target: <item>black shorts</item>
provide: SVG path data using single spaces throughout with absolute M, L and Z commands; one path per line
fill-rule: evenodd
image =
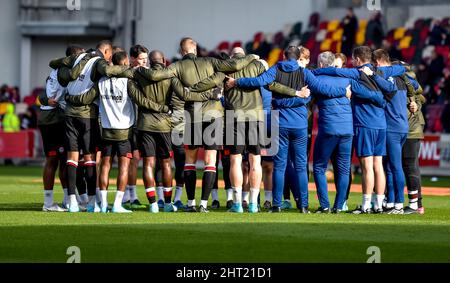
M 68 116 L 66 119 L 66 141 L 67 151 L 77 152 L 82 150 L 84 155 L 91 154 L 96 154 L 99 148 L 100 138 L 100 131 L 98 119 L 93 119 L 73 117 Z
M 131 147 L 131 151 L 133 152 L 139 150 L 138 141 L 137 142 L 138 136 L 138 132 L 137 128 L 133 128 L 132 131 L 131 136 L 129 140 Z
M 195 123 L 186 123 L 184 139 L 184 143 L 188 149 L 194 149 L 203 148 L 206 150 L 221 150 L 223 147 L 223 121 L 222 117 L 217 119 L 213 119 L 209 122 Z
M 169 133 L 162 133 L 139 131 L 139 132 L 138 138 L 139 142 L 139 150 L 142 157 L 155 157 L 159 158 L 164 159 L 170 158 L 172 149 L 171 134 Z
M 131 145 L 129 140 L 121 141 L 117 141 L 103 140 L 102 143 L 102 156 L 111 157 L 117 156 L 120 157 L 126 157 L 131 159 L 133 157 L 132 154 Z
M 264 122 L 260 121 L 248 121 L 242 122 L 234 121 L 234 125 L 227 125 L 226 129 L 226 133 L 230 132 L 230 128 L 232 128 L 232 137 L 226 137 L 225 148 L 229 149 L 231 155 L 243 154 L 247 153 L 255 155 L 261 155 L 261 142 L 264 135 L 265 128 L 264 127 Z
M 39 126 L 42 138 L 44 151 L 46 157 L 50 157 L 63 156 L 65 155 L 65 147 L 64 149 L 65 141 L 65 123 L 56 123 L 58 124 L 44 125 Z

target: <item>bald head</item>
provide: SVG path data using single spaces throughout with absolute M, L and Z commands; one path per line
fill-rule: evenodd
M 182 55 L 184 56 L 184 55 L 192 53 L 193 54 L 197 54 L 197 44 L 192 38 L 188 37 L 184 38 L 183 38 L 180 43 L 180 50 Z
M 162 52 L 158 50 L 153 50 L 155 51 L 150 52 L 150 61 L 151 65 L 160 64 L 165 64 L 165 58 L 163 52 Z
M 233 57 L 237 55 L 245 55 L 245 52 L 243 48 L 239 47 L 235 47 L 231 52 L 231 57 Z

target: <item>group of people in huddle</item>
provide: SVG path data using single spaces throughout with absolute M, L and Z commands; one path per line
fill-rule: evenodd
M 300 213 L 311 213 L 308 188 L 311 121 L 314 106 L 318 107 L 318 133 L 313 150 L 313 174 L 320 206 L 315 213 L 340 213 L 349 211 L 347 203 L 352 182 L 351 161 L 353 153 L 359 158 L 362 170 L 362 204 L 350 213 L 358 214 L 375 213 L 404 214 L 423 213 L 418 155 L 424 122 L 420 110 L 425 101 L 414 74 L 406 63 L 392 60 L 386 51 L 381 49 L 373 51 L 367 46 L 355 47 L 352 56 L 353 68 L 345 68 L 347 59 L 343 54 L 324 52 L 318 56 L 318 69 L 309 69 L 310 51 L 302 46 L 289 46 L 284 52 L 284 60 L 270 67 L 256 55 L 247 55 L 241 47 L 234 48 L 230 54 L 221 54 L 220 58 L 197 57 L 197 43 L 191 38 L 183 38 L 180 43 L 182 59 L 169 65 L 161 51 L 150 51 L 142 45 L 133 46 L 129 53 L 107 41 L 101 41 L 95 49 L 87 50 L 79 46 L 68 46 L 65 57 L 50 62 L 51 72 L 47 80 L 46 93 L 40 96 L 41 108 L 39 123 L 47 159 L 44 169 L 44 211 L 131 213 L 135 209 L 147 208 L 139 200 L 137 190 L 138 165 L 142 159 L 143 182 L 151 213 L 184 211 L 205 213 L 220 208 L 218 166 L 221 159 L 228 211 L 234 213 L 257 213 L 264 209 L 273 214 L 292 207 L 289 200 L 291 191 Z M 109 207 L 107 197 L 111 169 L 116 156 L 118 162 L 117 191 L 113 205 Z M 198 151 L 204 149 L 204 160 L 200 204 L 196 203 Z M 58 168 L 65 199 L 61 206 L 53 202 L 54 175 Z M 329 201 L 326 174 L 330 161 L 333 166 L 336 195 L 333 205 Z M 409 206 L 404 207 L 404 184 L 408 187 Z M 188 203 L 183 203 L 181 197 L 185 187 Z M 264 187 L 264 201 L 259 190 Z M 212 194 L 212 204 L 207 205 Z

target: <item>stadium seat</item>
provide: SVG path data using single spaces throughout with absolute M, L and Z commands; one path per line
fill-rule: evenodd
M 410 44 L 412 40 L 412 37 L 410 36 L 406 36 L 400 40 L 399 45 L 399 49 L 403 49 L 411 47 L 410 46 Z
M 404 37 L 406 30 L 404 27 L 400 27 L 396 29 L 394 33 L 394 40 L 398 40 L 397 41 Z
M 340 21 L 338 20 L 333 20 L 328 23 L 327 30 L 330 32 L 336 31 L 340 26 Z

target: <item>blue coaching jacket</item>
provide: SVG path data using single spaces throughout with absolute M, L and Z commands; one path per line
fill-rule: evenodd
M 282 83 L 276 79 L 285 74 L 291 74 L 293 78 L 297 74 L 292 74 L 294 72 L 299 72 L 298 75 L 302 78 L 303 82 L 297 85 L 296 89 L 299 90 L 307 84 L 311 92 L 325 94 L 323 95 L 331 94 L 335 97 L 345 97 L 346 93 L 345 87 L 335 87 L 331 85 L 327 85 L 322 83 L 314 76 L 310 70 L 300 67 L 296 60 L 291 59 L 291 60 L 279 62 L 257 78 L 241 78 L 236 81 L 238 87 L 260 87 L 268 85 L 275 81 Z M 272 105 L 274 110 L 279 110 L 279 126 L 283 128 L 290 128 L 303 129 L 308 127 L 308 115 L 306 105 L 310 102 L 311 98 L 304 99 L 296 97 L 294 98 L 287 98 L 284 96 L 280 96 L 273 93 Z
M 409 126 L 407 110 L 407 89 L 406 85 L 401 78 L 397 77 L 390 77 L 386 80 L 378 75 L 374 74 L 374 78 L 379 87 L 386 92 L 396 93 L 386 106 L 386 115 L 387 131 L 397 133 L 408 134 L 409 130 Z
M 364 91 L 368 88 L 365 86 L 352 85 L 352 91 L 355 96 L 352 100 L 354 119 L 354 127 L 363 127 L 371 129 L 386 129 L 387 127 L 385 111 L 383 105 L 377 104 L 372 101 L 365 98 Z M 362 75 L 357 68 L 349 69 L 326 68 L 328 69 L 323 69 L 317 70 L 316 75 L 328 75 L 349 78 L 357 82 L 361 82 Z M 399 65 L 395 65 L 390 67 L 383 67 L 378 69 L 383 73 L 383 77 L 386 78 L 393 76 L 400 76 L 405 72 L 405 68 Z M 376 92 L 381 96 L 383 96 L 381 90 L 376 87 L 368 90 Z M 375 69 L 371 64 L 368 64 L 358 67 L 359 68 L 366 66 L 372 69 Z

